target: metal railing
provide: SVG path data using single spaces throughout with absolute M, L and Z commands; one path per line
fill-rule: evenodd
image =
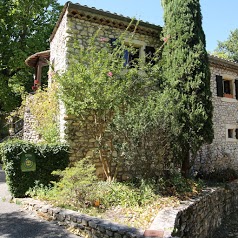
M 20 119 L 15 122 L 13 123 L 8 123 L 5 125 L 4 125 L 2 129 L 7 131 L 8 133 L 2 138 L 0 138 L 0 143 L 7 140 L 8 139 L 13 138 L 20 137 L 21 132 L 23 131 L 23 127 L 24 123 L 23 119 Z

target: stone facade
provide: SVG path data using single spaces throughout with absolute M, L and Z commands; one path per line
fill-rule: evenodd
M 214 138 L 211 145 L 206 145 L 199 151 L 195 166 L 195 170 L 200 171 L 204 171 L 207 173 L 213 172 L 224 169 L 230 168 L 234 169 L 238 172 L 238 133 L 236 136 L 238 125 L 238 109 L 237 92 L 235 80 L 238 79 L 238 63 L 236 63 L 220 59 L 214 56 L 210 56 L 211 84 L 212 99 L 214 110 L 213 115 Z M 230 84 L 230 95 L 225 95 L 224 92 L 224 81 Z M 218 75 L 222 81 L 223 91 L 218 97 L 219 92 L 219 88 Z
M 37 143 L 37 142 L 41 141 L 41 137 L 38 132 L 37 133 L 34 129 L 34 125 L 36 122 L 34 117 L 31 113 L 30 109 L 28 105 L 29 105 L 29 100 L 33 100 L 34 99 L 34 95 L 29 95 L 26 99 L 26 106 L 24 116 L 23 136 L 23 139 L 29 141 Z

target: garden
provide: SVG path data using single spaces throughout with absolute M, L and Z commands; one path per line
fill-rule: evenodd
M 197 196 L 204 186 L 202 180 L 192 177 L 191 170 L 193 159 L 200 147 L 205 143 L 209 143 L 213 140 L 212 117 L 212 107 L 210 87 L 210 76 L 204 34 L 202 30 L 200 9 L 194 9 L 197 21 L 184 35 L 185 27 L 180 24 L 174 25 L 175 20 L 170 10 L 171 5 L 164 2 L 165 14 L 165 26 L 163 30 L 163 38 L 154 53 L 146 55 L 146 59 L 132 57 L 138 53 L 133 44 L 124 44 L 125 38 L 128 34 L 127 30 L 114 41 L 98 37 L 100 30 L 91 38 L 86 49 L 75 42 L 74 53 L 69 56 L 69 68 L 61 75 L 54 71 L 52 87 L 37 89 L 32 100 L 27 101 L 35 120 L 34 128 L 41 136 L 41 142 L 35 144 L 24 141 L 8 141 L 1 144 L 1 155 L 10 191 L 14 197 L 30 197 L 45 200 L 53 205 L 108 219 L 134 227 L 147 228 L 154 218 L 158 210 L 166 206 L 177 206 L 181 199 Z M 90 122 L 90 134 L 96 146 L 92 150 L 89 156 L 80 157 L 77 161 L 70 161 L 71 152 L 70 145 L 58 144 L 60 140 L 59 123 L 59 101 L 65 106 L 67 115 L 78 118 L 80 122 L 77 126 L 89 129 L 88 117 L 93 118 Z M 97 178 L 94 159 L 99 160 L 103 173 L 103 179 Z M 130 174 L 123 182 L 119 174 L 125 167 Z M 180 14 L 184 23 L 188 20 L 182 11 L 190 6 L 182 4 Z M 125 51 L 132 55 L 130 63 L 125 64 Z M 137 23 L 133 23 L 136 31 Z M 133 41 L 133 33 L 129 36 Z

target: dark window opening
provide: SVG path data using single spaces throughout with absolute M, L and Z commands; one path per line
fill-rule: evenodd
M 232 94 L 231 83 L 231 81 L 229 80 L 224 80 L 224 93 L 227 94 Z
M 152 63 L 150 64 L 155 65 L 154 57 L 155 55 L 155 48 L 150 46 L 146 46 L 145 49 L 145 59 L 146 63 Z
M 228 129 L 228 138 L 233 138 L 233 129 Z
M 129 68 L 132 68 L 136 66 L 134 65 L 137 65 L 139 61 L 140 55 L 140 48 L 138 47 L 134 47 L 133 52 L 129 52 L 128 50 L 125 50 L 124 54 L 125 62 L 125 66 L 129 66 Z

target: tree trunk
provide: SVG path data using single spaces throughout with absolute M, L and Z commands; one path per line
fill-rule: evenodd
M 181 173 L 184 178 L 188 178 L 189 177 L 190 163 L 190 154 L 188 149 L 185 149 L 183 155 L 184 153 L 184 157 L 182 161 Z

